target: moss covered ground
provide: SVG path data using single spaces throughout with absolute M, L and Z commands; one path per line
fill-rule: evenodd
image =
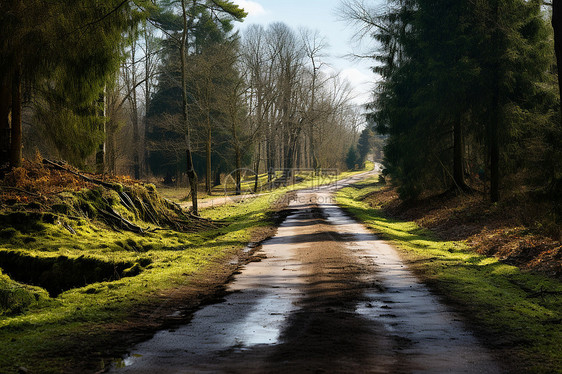
M 88 352 L 87 349 L 99 349 L 115 330 L 125 329 L 130 320 L 138 317 L 139 310 L 156 310 L 167 301 L 172 291 L 187 286 L 195 279 L 228 262 L 250 241 L 252 233 L 257 228 L 272 224 L 271 201 L 267 195 L 242 205 L 223 207 L 220 211 L 204 212 L 207 217 L 220 220 L 220 224 L 204 228 L 194 232 L 183 232 L 137 220 L 133 222 L 147 229 L 142 233 L 113 229 L 104 223 L 82 218 L 72 219 L 60 214 L 46 219 L 43 213 L 2 212 L 5 221 L 0 233 L 0 260 L 4 269 L 0 277 L 0 373 L 18 372 L 20 366 L 32 373 L 71 372 L 80 365 L 81 355 L 99 356 L 99 365 L 90 370 L 100 370 L 105 352 Z M 86 351 L 77 352 L 79 346 Z
M 369 227 L 378 235 L 396 246 L 413 269 L 439 295 L 464 315 L 480 337 L 506 362 L 513 368 L 511 372 L 526 373 L 562 373 L 562 281 L 520 269 L 502 262 L 495 258 L 475 254 L 464 241 L 443 241 L 433 233 L 419 227 L 415 223 L 391 219 L 385 216 L 378 205 L 364 201 L 366 197 L 381 188 L 375 177 L 338 191 L 337 203 Z

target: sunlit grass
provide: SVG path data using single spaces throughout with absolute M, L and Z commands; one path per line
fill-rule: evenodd
M 267 194 L 280 195 L 288 191 L 319 186 L 332 183 L 372 169 L 374 166 L 372 162 L 366 161 L 364 169 L 353 171 L 347 171 L 341 172 L 334 170 L 326 174 L 316 174 L 310 171 L 304 172 L 297 172 L 289 185 L 285 186 L 279 186 L 268 184 L 268 173 L 263 173 L 258 176 L 258 187 L 256 192 L 254 189 L 254 175 L 250 175 L 247 179 L 241 181 L 241 186 L 242 194 L 248 197 L 256 196 L 253 194 Z M 227 178 L 226 184 L 224 183 L 213 187 L 211 196 L 201 191 L 198 192 L 198 198 L 201 200 L 227 196 L 235 196 L 235 187 L 233 178 Z M 184 201 L 188 194 L 188 187 L 160 187 L 158 189 L 161 194 L 167 198 L 177 202 Z M 276 171 L 273 179 L 282 177 L 282 171 Z
M 371 179 L 341 190 L 337 196 L 338 203 L 354 216 L 366 224 L 378 235 L 395 245 L 417 273 L 466 316 L 478 332 L 488 337 L 493 347 L 507 348 L 514 356 L 505 359 L 519 364 L 522 373 L 549 373 L 562 372 L 562 285 L 560 281 L 541 275 L 522 271 L 516 267 L 503 263 L 497 259 L 476 254 L 463 242 L 443 241 L 430 232 L 418 227 L 414 222 L 405 222 L 387 218 L 380 209 L 372 207 L 362 199 L 381 187 Z
M 254 228 L 271 224 L 270 213 L 271 201 L 267 195 L 246 203 L 223 207 L 205 212 L 206 217 L 223 221 L 225 226 L 195 233 L 182 233 L 170 230 L 147 231 L 144 235 L 102 229 L 84 221 L 73 226 L 77 233 L 73 236 L 59 224 L 45 224 L 43 230 L 32 234 L 36 240 L 28 241 L 21 239 L 31 235 L 19 232 L 0 246 L 0 250 L 18 251 L 31 256 L 79 258 L 83 256 L 109 262 L 127 261 L 133 263 L 141 262 L 147 264 L 138 275 L 110 281 L 94 283 L 68 290 L 55 297 L 50 297 L 43 292 L 42 303 L 28 303 L 25 312 L 0 316 L 0 372 L 17 372 L 18 366 L 26 367 L 33 372 L 60 372 L 69 363 L 64 360 L 58 360 L 56 353 L 69 349 L 80 340 L 94 341 L 106 335 L 107 326 L 126 323 L 128 316 L 140 307 L 146 306 L 156 310 L 160 303 L 165 303 L 167 295 L 175 289 L 189 284 L 194 278 L 226 263 L 248 243 Z M 11 280 L 11 285 L 19 285 Z

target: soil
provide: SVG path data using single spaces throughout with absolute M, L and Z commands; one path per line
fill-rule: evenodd
M 442 240 L 463 241 L 478 253 L 490 256 L 495 256 L 504 261 L 525 270 L 538 271 L 557 278 L 562 278 L 562 241 L 554 239 L 562 228 L 546 230 L 540 228 L 540 221 L 551 207 L 539 202 L 515 200 L 507 201 L 500 205 L 491 204 L 479 193 L 457 195 L 451 192 L 422 199 L 415 202 L 402 202 L 394 188 L 386 187 L 370 195 L 365 199 L 372 207 L 381 207 L 387 216 L 407 221 L 415 221 L 419 226 L 431 230 Z

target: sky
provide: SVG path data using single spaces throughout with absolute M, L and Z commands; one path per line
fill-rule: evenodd
M 245 9 L 248 15 L 244 22 L 238 26 L 242 32 L 249 24 L 259 24 L 266 26 L 275 22 L 282 22 L 291 27 L 296 31 L 301 27 L 319 31 L 320 35 L 327 39 L 329 46 L 326 51 L 327 56 L 324 62 L 348 80 L 354 88 L 354 102 L 358 104 L 364 104 L 370 101 L 371 94 L 376 76 L 370 71 L 371 61 L 346 58 L 345 55 L 362 52 L 356 42 L 352 42 L 355 31 L 352 26 L 341 20 L 337 12 L 341 0 L 231 0 L 236 4 Z

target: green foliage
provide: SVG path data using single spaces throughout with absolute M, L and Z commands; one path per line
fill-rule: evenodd
M 78 167 L 84 167 L 85 159 L 95 151 L 104 140 L 103 124 L 104 118 L 94 115 L 84 115 L 76 114 L 75 110 L 71 109 L 71 105 L 62 105 L 55 102 L 49 102 L 47 98 L 44 105 L 36 108 L 35 116 L 45 137 L 50 140 L 59 154 L 60 158 Z
M 213 159 L 216 166 L 224 170 L 234 167 L 229 157 L 223 157 L 230 151 L 227 149 L 229 137 L 226 130 L 229 123 L 226 118 L 226 107 L 224 103 L 228 88 L 235 83 L 229 78 L 235 73 L 236 45 L 232 21 L 243 18 L 244 13 L 230 2 L 224 1 L 217 2 L 197 2 L 194 7 L 189 7 L 188 12 L 196 25 L 190 26 L 187 53 L 188 70 L 187 79 L 189 121 L 193 134 L 192 146 L 197 152 L 193 155 L 196 174 L 205 173 L 203 151 L 209 128 L 212 128 Z M 182 96 L 179 35 L 182 27 L 178 27 L 180 15 L 173 12 L 173 8 L 163 7 L 157 18 L 161 26 L 171 34 L 163 41 L 164 48 L 161 53 L 161 64 L 158 84 L 147 111 L 149 126 L 147 133 L 148 145 L 151 150 L 147 161 L 153 173 L 169 180 L 186 166 L 185 152 L 187 145 L 185 141 L 186 125 L 182 119 Z M 219 7 L 220 12 L 211 12 L 209 3 L 215 8 Z
M 362 165 L 365 163 L 368 154 L 374 151 L 374 135 L 371 129 L 368 127 L 362 131 L 358 141 L 358 147 L 359 164 Z
M 21 68 L 24 82 L 32 89 L 36 106 L 35 122 L 41 122 L 44 135 L 53 143 L 62 157 L 77 165 L 83 164 L 84 160 L 101 142 L 102 120 L 95 117 L 102 117 L 99 101 L 111 76 L 119 67 L 122 57 L 122 47 L 126 43 L 125 32 L 143 18 L 145 12 L 154 8 L 150 1 L 138 0 L 134 2 L 124 2 L 120 0 L 98 1 L 90 0 L 72 4 L 63 0 L 45 2 L 31 1 L 5 1 L 0 4 L 0 23 L 2 28 L 0 34 L 0 73 L 9 81 L 14 73 Z
M 552 57 L 550 31 L 539 1 L 507 0 L 469 1 L 418 0 L 410 2 L 392 1 L 396 5 L 374 19 L 382 25 L 373 35 L 383 45 L 377 59 L 383 63 L 374 69 L 385 78 L 379 86 L 370 117 L 378 132 L 389 136 L 385 152 L 385 166 L 404 199 L 414 198 L 424 191 L 441 190 L 452 185 L 455 165 L 462 167 L 466 174 L 472 174 L 480 168 L 490 169 L 488 153 L 494 144 L 500 147 L 500 164 L 503 176 L 512 175 L 528 165 L 525 154 L 526 144 L 520 135 L 539 123 L 553 122 L 551 114 L 555 100 L 552 94 L 553 83 L 548 73 Z M 453 137 L 453 130 L 459 132 L 459 138 Z M 453 151 L 457 146 L 461 151 L 455 155 Z
M 346 160 L 345 160 L 347 168 L 350 170 L 356 169 L 361 164 L 360 156 L 355 145 L 352 145 L 348 150 L 346 157 Z

